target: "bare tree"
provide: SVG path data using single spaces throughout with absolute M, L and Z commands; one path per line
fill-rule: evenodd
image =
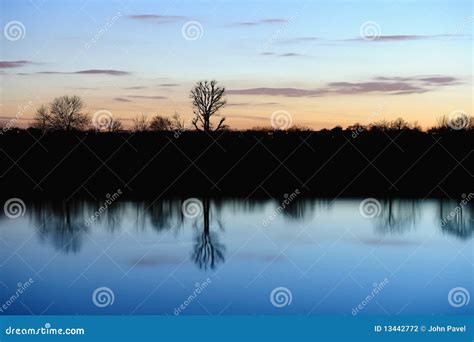
M 153 131 L 168 131 L 172 129 L 172 123 L 170 119 L 158 115 L 152 118 L 149 128 Z
M 410 124 L 407 122 L 402 118 L 397 118 L 397 119 L 390 122 L 389 123 L 388 125 L 391 130 L 401 131 L 402 130 L 406 130 L 410 129 Z
M 192 122 L 194 126 L 197 130 L 211 131 L 213 128 L 211 121 L 211 116 L 218 114 L 219 110 L 227 103 L 224 99 L 225 88 L 217 86 L 217 81 L 214 80 L 210 81 L 201 81 L 197 82 L 192 90 L 191 89 L 190 96 L 194 109 L 194 118 Z M 217 126 L 214 130 L 216 131 L 225 128 L 224 122 L 226 118 L 221 118 Z
M 114 118 L 113 117 L 107 127 L 107 131 L 110 132 L 117 132 L 123 130 L 123 125 L 121 121 L 117 119 Z
M 172 118 L 172 126 L 173 130 L 180 131 L 184 131 L 186 128 L 185 122 L 177 112 L 176 111 Z
M 33 125 L 33 127 L 39 129 L 44 132 L 48 131 L 51 127 L 49 127 L 50 123 L 50 114 L 47 106 L 43 105 L 41 105 L 37 110 L 35 115 L 35 119 Z
M 133 125 L 132 127 L 133 131 L 137 132 L 141 132 L 149 130 L 149 121 L 147 115 L 143 114 L 139 115 L 137 115 L 133 120 Z
M 86 114 L 82 113 L 82 109 L 85 107 L 83 100 L 78 96 L 66 96 L 55 98 L 50 105 L 49 115 L 46 116 L 47 126 L 54 130 L 65 130 L 63 131 L 79 130 L 88 126 L 90 122 L 90 117 Z

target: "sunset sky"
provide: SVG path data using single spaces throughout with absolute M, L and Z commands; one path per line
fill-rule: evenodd
M 316 129 L 402 117 L 426 126 L 434 124 L 441 115 L 460 110 L 472 115 L 473 99 L 473 8 L 471 0 L 419 1 L 202 1 L 101 1 L 3 0 L 0 4 L 1 43 L 0 64 L 0 117 L 5 120 L 18 115 L 20 125 L 26 125 L 38 107 L 61 95 L 74 94 L 82 96 L 91 115 L 98 110 L 108 110 L 126 123 L 138 113 L 172 116 L 176 110 L 187 120 L 191 119 L 192 109 L 188 93 L 194 82 L 204 79 L 215 79 L 227 89 L 227 106 L 221 111 L 231 128 L 250 128 L 256 126 L 269 126 L 272 112 L 283 110 L 291 114 L 294 125 L 305 125 Z

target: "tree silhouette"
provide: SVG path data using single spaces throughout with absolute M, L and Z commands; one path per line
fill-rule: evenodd
M 42 106 L 37 110 L 35 120 L 35 126 L 45 131 L 48 130 L 60 130 L 65 131 L 80 130 L 85 128 L 90 124 L 90 119 L 88 115 L 82 112 L 82 110 L 85 106 L 83 100 L 78 96 L 65 96 L 55 98 L 50 105 L 48 110 L 47 106 Z
M 36 112 L 35 119 L 33 126 L 35 128 L 39 129 L 44 132 L 50 129 L 49 124 L 48 126 L 49 118 L 49 111 L 47 106 L 43 105 L 41 105 L 37 110 Z
M 149 130 L 150 127 L 148 117 L 144 114 L 140 114 L 142 115 L 137 115 L 133 120 L 133 125 L 132 130 L 136 132 L 143 132 Z
M 109 124 L 107 125 L 106 130 L 109 132 L 118 132 L 123 130 L 123 125 L 121 121 L 117 119 L 113 118 L 112 118 Z
M 175 113 L 172 118 L 172 125 L 173 129 L 179 131 L 183 131 L 186 129 L 186 125 L 184 120 L 181 117 L 178 112 L 175 112 Z
M 172 121 L 168 118 L 157 115 L 151 121 L 149 126 L 150 130 L 155 131 L 168 131 L 172 129 Z
M 211 117 L 218 114 L 219 110 L 227 103 L 224 99 L 225 88 L 217 86 L 217 81 L 214 80 L 210 81 L 198 81 L 190 93 L 190 97 L 192 100 L 194 117 L 192 123 L 197 130 L 203 130 L 207 132 L 213 130 L 213 126 L 211 122 Z M 214 130 L 216 131 L 226 127 L 224 124 L 225 118 L 221 118 L 217 126 Z

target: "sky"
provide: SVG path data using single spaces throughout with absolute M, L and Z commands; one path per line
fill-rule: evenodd
M 409 121 L 418 121 L 424 128 L 434 124 L 440 116 L 457 111 L 473 114 L 473 59 L 472 40 L 474 17 L 472 0 L 331 1 L 201 0 L 128 1 L 72 0 L 0 0 L 0 120 L 15 118 L 19 126 L 29 124 L 39 106 L 63 95 L 80 95 L 87 104 L 85 111 L 92 115 L 99 110 L 106 110 L 128 125 L 137 114 L 172 116 L 176 111 L 189 123 L 192 117 L 192 107 L 189 92 L 196 81 L 213 79 L 226 88 L 227 105 L 220 112 L 231 128 L 270 127 L 272 114 L 282 112 L 290 116 L 292 125 L 321 129 L 402 117 Z

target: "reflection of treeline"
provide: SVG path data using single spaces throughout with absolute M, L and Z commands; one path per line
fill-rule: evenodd
M 252 217 L 256 214 L 262 214 L 266 206 L 270 205 L 275 208 L 280 204 L 279 200 L 259 200 L 203 199 L 203 214 L 191 219 L 184 217 L 182 211 L 183 200 L 177 199 L 155 201 L 116 201 L 88 228 L 86 224 L 87 217 L 94 213 L 102 204 L 103 200 L 92 201 L 72 200 L 68 202 L 56 201 L 27 201 L 27 212 L 32 227 L 43 242 L 52 244 L 57 250 L 66 253 L 78 253 L 84 243 L 93 242 L 84 235 L 99 227 L 111 233 L 119 233 L 125 230 L 143 232 L 150 228 L 158 235 L 170 233 L 180 235 L 185 227 L 194 231 L 194 241 L 190 252 L 191 260 L 201 269 L 214 268 L 224 261 L 226 248 L 222 234 L 226 230 L 239 229 L 239 221 L 228 222 L 225 228 L 220 216 L 223 209 L 229 210 L 232 215 L 248 214 Z M 404 199 L 381 200 L 380 213 L 369 222 L 377 231 L 386 234 L 402 235 L 411 230 L 416 230 L 421 218 L 423 208 L 420 201 Z M 434 219 L 435 225 L 445 233 L 464 240 L 472 238 L 474 234 L 474 203 L 450 200 L 438 200 L 440 201 L 425 203 L 430 211 L 434 204 L 440 209 Z M 319 214 L 330 209 L 335 202 L 326 199 L 296 198 L 282 213 L 282 219 L 303 222 L 314 220 L 316 229 Z M 356 208 L 353 214 L 360 218 Z M 273 229 L 271 225 L 266 229 Z

